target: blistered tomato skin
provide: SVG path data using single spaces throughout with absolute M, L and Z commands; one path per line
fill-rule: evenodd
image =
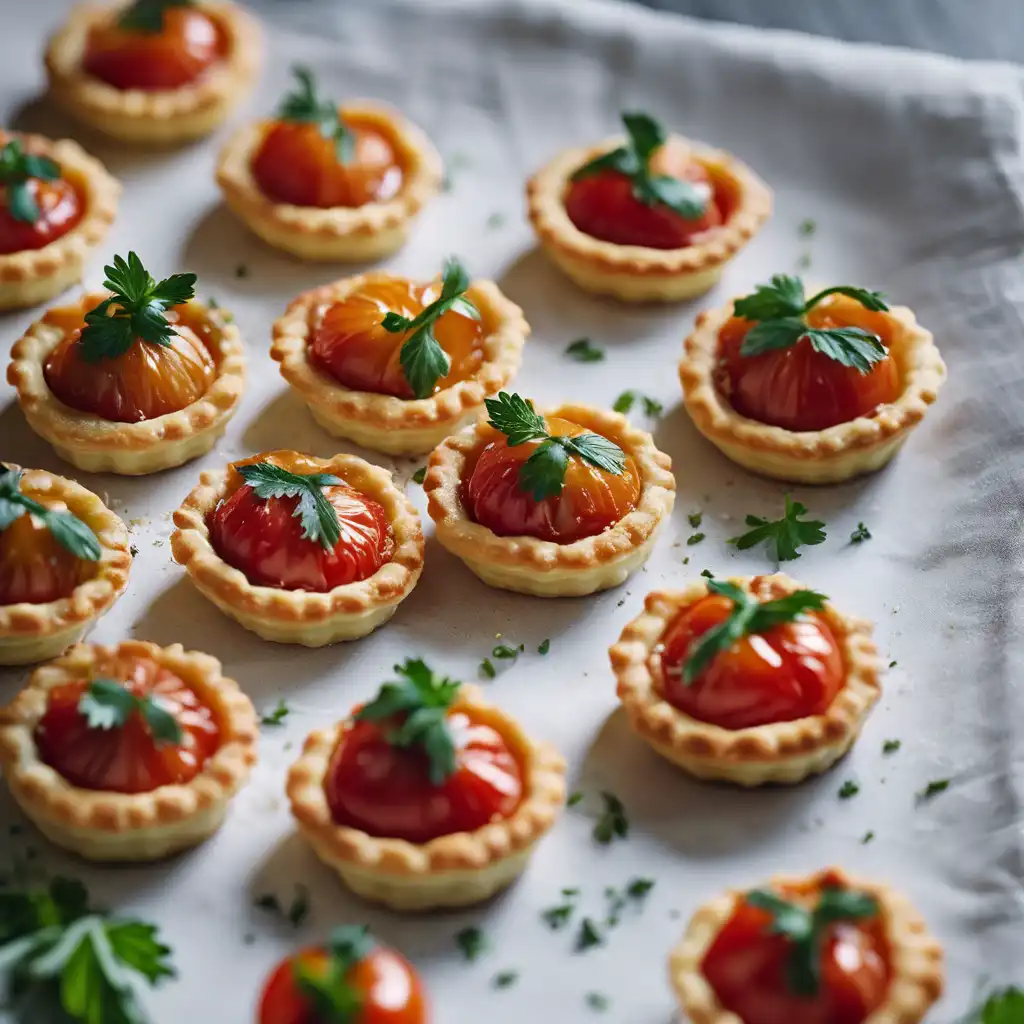
M 346 485 L 326 487 L 323 492 L 337 513 L 341 529 L 340 539 L 331 550 L 324 549 L 321 543 L 304 537 L 301 521 L 292 514 L 297 504 L 297 498 L 260 499 L 246 483 L 218 505 L 212 513 L 209 525 L 211 543 L 222 559 L 242 571 L 252 584 L 282 589 L 323 592 L 370 577 L 391 558 L 394 550 L 393 534 L 385 510 L 379 503 Z
M 683 681 L 683 667 L 697 639 L 728 617 L 734 605 L 725 597 L 712 594 L 680 612 L 668 626 L 662 639 L 660 688 L 666 701 L 695 719 L 734 730 L 823 714 L 844 684 L 844 669 L 839 645 L 829 625 L 821 616 L 811 613 L 775 627 L 764 633 L 745 636 L 717 655 L 689 687 Z
M 154 695 L 175 717 L 183 732 L 182 743 L 155 743 L 138 711 L 131 714 L 124 726 L 107 730 L 91 727 L 77 707 L 89 684 L 84 681 L 61 685 L 50 691 L 46 710 L 36 729 L 35 740 L 41 759 L 75 787 L 133 794 L 150 792 L 162 786 L 189 783 L 202 770 L 204 763 L 219 747 L 219 727 L 215 715 L 181 679 L 149 658 L 132 658 L 110 667 L 106 675 L 127 686 L 136 696 Z
M 519 485 L 521 466 L 541 443 L 534 440 L 511 448 L 500 435 L 481 450 L 463 487 L 464 501 L 472 519 L 501 536 L 528 536 L 565 545 L 603 532 L 636 507 L 640 494 L 640 478 L 633 460 L 627 455 L 625 472 L 613 475 L 576 457 L 570 458 L 560 494 L 537 501 Z M 586 432 L 585 428 L 556 417 L 546 420 L 549 433 L 574 437 Z
M 449 712 L 448 722 L 456 746 L 457 771 L 438 787 L 430 781 L 428 760 L 421 750 L 397 748 L 388 742 L 387 734 L 397 723 L 359 721 L 346 730 L 329 766 L 325 786 L 328 803 L 335 822 L 381 837 L 398 838 L 420 844 L 445 835 L 478 829 L 489 822 L 510 816 L 522 800 L 524 788 L 521 765 L 501 734 L 489 725 L 475 720 L 462 710 Z
M 56 541 L 50 531 L 27 512 L 14 521 L 0 533 L 0 606 L 25 602 L 33 604 L 49 603 L 69 596 L 75 588 L 90 575 L 89 563 L 79 559 Z
M 426 998 L 421 981 L 413 967 L 398 952 L 378 945 L 370 954 L 351 968 L 346 975 L 346 980 L 362 997 L 362 1008 L 350 1024 L 428 1024 L 429 1017 Z M 328 954 L 321 948 L 312 947 L 280 962 L 269 978 L 260 998 L 258 1024 L 321 1024 L 321 1018 L 316 1015 L 296 982 L 296 964 L 300 963 L 304 970 L 314 972 L 328 970 Z
M 43 182 L 39 179 L 30 179 L 25 183 L 39 210 L 39 217 L 32 223 L 14 219 L 7 205 L 6 190 L 0 185 L 0 255 L 8 255 L 16 252 L 40 249 L 63 236 L 80 222 L 84 212 L 84 206 L 81 196 L 71 183 L 61 178 Z

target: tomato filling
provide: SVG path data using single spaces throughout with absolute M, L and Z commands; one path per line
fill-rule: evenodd
M 115 19 L 95 25 L 88 34 L 83 57 L 83 68 L 90 75 L 120 90 L 160 91 L 177 89 L 193 82 L 224 55 L 227 46 L 224 34 L 213 17 L 195 8 L 179 6 L 164 8 L 162 30 L 155 32 L 122 28 Z
M 132 793 L 148 793 L 162 786 L 188 783 L 202 770 L 204 763 L 219 747 L 219 726 L 214 712 L 201 701 L 200 696 L 175 674 L 147 657 L 119 657 L 103 667 L 103 675 L 115 679 L 138 697 L 151 695 L 176 718 L 182 732 L 181 743 L 156 742 L 140 712 L 134 710 L 123 725 L 108 729 L 92 728 L 78 706 L 89 685 L 88 681 L 70 682 L 50 690 L 46 708 L 34 736 L 40 757 L 72 785 L 85 789 Z
M 47 181 L 31 178 L 24 184 L 39 210 L 39 215 L 34 222 L 19 221 L 10 212 L 5 193 L 6 189 L 0 188 L 0 248 L 0 255 L 6 255 L 21 251 L 40 249 L 66 234 L 80 222 L 84 213 L 83 198 L 73 184 L 63 178 Z
M 449 711 L 447 722 L 456 750 L 456 769 L 441 785 L 432 784 L 429 774 L 429 759 L 421 747 L 399 748 L 387 741 L 397 722 L 359 720 L 347 729 L 333 756 L 324 786 L 334 821 L 375 836 L 397 838 L 420 844 L 456 832 L 471 831 L 513 814 L 524 796 L 525 783 L 519 759 L 498 730 L 461 709 Z
M 25 602 L 35 604 L 49 603 L 69 596 L 76 587 L 90 577 L 93 571 L 91 563 L 78 558 L 55 540 L 51 532 L 31 515 L 25 513 L 0 532 L 0 606 Z
M 877 334 L 890 353 L 864 374 L 814 350 L 806 337 L 789 347 L 747 357 L 740 354 L 743 339 L 754 323 L 734 316 L 720 330 L 718 364 L 715 371 L 715 383 L 730 405 L 743 416 L 791 431 L 817 431 L 875 413 L 879 407 L 896 400 L 902 392 L 900 369 L 891 352 L 899 327 L 885 312 L 870 311 L 849 296 L 832 295 L 813 307 L 806 317 L 810 325 L 818 328 L 855 327 Z

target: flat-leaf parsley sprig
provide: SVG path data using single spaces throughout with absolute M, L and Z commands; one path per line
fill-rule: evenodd
M 779 562 L 794 560 L 801 556 L 797 549 L 802 546 L 813 546 L 823 543 L 826 539 L 825 525 L 824 521 L 800 519 L 809 511 L 802 503 L 793 500 L 786 494 L 784 516 L 778 520 L 770 520 L 752 515 L 745 516 L 745 524 L 753 529 L 728 541 L 742 551 L 766 542 L 770 557 Z
M 0 466 L 0 533 L 23 515 L 30 514 L 36 517 L 46 528 L 57 542 L 74 556 L 87 561 L 98 561 L 102 553 L 100 544 L 93 530 L 83 521 L 69 511 L 51 509 L 20 491 L 24 472 Z
M 778 274 L 772 277 L 770 283 L 757 286 L 753 293 L 736 301 L 734 307 L 735 315 L 755 323 L 743 339 L 740 350 L 741 356 L 754 356 L 770 351 L 789 347 L 806 337 L 814 350 L 841 364 L 855 369 L 862 374 L 870 372 L 873 365 L 887 357 L 888 351 L 878 335 L 855 326 L 845 326 L 824 328 L 812 327 L 807 320 L 807 314 L 819 303 L 830 295 L 841 294 L 853 299 L 871 312 L 886 312 L 889 308 L 882 293 L 851 286 L 836 286 L 824 289 L 806 300 L 803 280 L 797 276 Z
M 29 187 L 29 180 L 51 181 L 60 177 L 60 166 L 50 158 L 26 152 L 18 139 L 12 139 L 0 149 L 0 185 L 6 188 L 6 207 L 12 218 L 23 223 L 35 224 L 40 215 L 39 206 Z
M 448 374 L 452 362 L 434 335 L 434 328 L 439 318 L 451 309 L 474 320 L 480 320 L 479 310 L 465 295 L 471 284 L 467 272 L 457 259 L 449 258 L 444 265 L 441 292 L 438 298 L 427 306 L 414 318 L 408 318 L 394 312 L 387 312 L 381 324 L 390 333 L 409 332 L 401 347 L 400 360 L 403 372 L 416 398 L 425 398 L 431 394 L 438 380 Z
M 91 681 L 79 701 L 78 710 L 91 728 L 109 730 L 125 726 L 133 713 L 139 713 L 145 722 L 155 743 L 181 744 L 183 737 L 183 730 L 173 713 L 168 710 L 159 697 L 149 694 L 138 696 L 122 683 L 111 679 L 99 678 Z
M 326 473 L 296 474 L 268 462 L 259 462 L 236 467 L 239 474 L 252 489 L 258 498 L 265 500 L 276 498 L 298 498 L 292 515 L 300 521 L 304 538 L 319 543 L 326 550 L 332 550 L 342 535 L 337 511 L 322 491 L 326 487 L 344 484 L 340 478 Z
M 333 142 L 337 159 L 342 166 L 352 163 L 355 158 L 356 150 L 355 136 L 344 122 L 337 104 L 318 95 L 315 77 L 311 70 L 304 66 L 294 66 L 292 72 L 299 84 L 295 92 L 287 94 L 279 107 L 278 116 L 285 121 L 314 124 L 324 138 Z
M 296 985 L 310 1003 L 316 1019 L 328 1022 L 353 1022 L 361 1018 L 365 996 L 351 980 L 352 968 L 372 954 L 376 945 L 366 926 L 347 925 L 335 928 L 326 944 L 327 960 L 323 966 L 312 967 L 299 958 L 292 962 Z

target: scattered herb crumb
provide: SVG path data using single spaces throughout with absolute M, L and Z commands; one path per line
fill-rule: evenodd
M 816 230 L 816 221 L 810 218 L 802 220 L 798 229 L 800 235 L 804 237 L 810 237 L 814 235 Z
M 693 546 L 701 542 L 706 538 L 706 534 L 702 532 L 697 532 L 688 537 L 686 544 L 689 546 Z
M 281 725 L 290 712 L 290 709 L 287 704 L 283 699 L 279 699 L 275 708 L 271 711 L 262 713 L 260 721 L 262 725 L 272 726 Z
M 575 910 L 575 904 L 566 902 L 549 908 L 543 911 L 541 915 L 543 921 L 551 929 L 556 931 L 563 929 L 569 922 Z
M 567 802 L 567 806 L 571 807 L 575 806 L 581 802 L 584 795 L 582 791 L 576 790 L 569 795 Z
M 413 474 L 411 479 L 415 483 L 421 485 L 423 484 L 428 467 L 424 466 L 416 470 Z
M 551 642 L 549 638 L 545 638 L 540 644 L 537 649 L 537 653 L 541 655 L 548 655 L 550 648 L 550 644 Z
M 603 350 L 593 345 L 589 338 L 582 337 L 568 344 L 564 352 L 567 356 L 579 362 L 590 363 L 604 360 L 605 354 Z
M 488 949 L 489 944 L 480 927 L 470 926 L 459 931 L 455 937 L 456 944 L 467 961 L 474 962 Z
M 891 669 L 897 667 L 897 661 L 892 659 L 889 663 L 888 668 Z
M 615 794 L 603 790 L 600 794 L 604 805 L 603 810 L 593 829 L 593 838 L 599 843 L 606 845 L 611 843 L 615 837 L 626 838 L 628 834 L 629 824 L 623 803 Z
M 581 952 L 604 943 L 603 937 L 598 927 L 591 918 L 587 917 L 582 921 L 577 938 L 576 945 L 577 950 Z
M 239 263 L 235 269 L 235 277 L 241 279 L 248 278 L 250 273 L 248 266 L 243 263 Z
M 571 887 L 569 888 L 563 888 L 560 893 L 565 897 L 573 898 L 578 896 L 580 893 L 580 888 Z
M 498 644 L 492 650 L 491 657 L 498 660 L 516 660 L 519 654 L 525 650 L 524 644 L 517 647 L 513 647 L 507 644 Z
M 504 989 L 513 986 L 518 980 L 519 976 L 519 972 L 512 970 L 500 972 L 496 974 L 492 982 L 493 987 L 497 989 Z
M 897 752 L 901 747 L 901 740 L 897 739 L 889 739 L 884 741 L 882 749 L 883 754 L 891 754 Z
M 872 534 L 863 522 L 858 522 L 856 529 L 850 534 L 850 543 L 856 545 L 872 538 Z
M 702 510 L 688 515 L 688 522 L 693 529 L 699 529 L 702 524 L 703 514 Z
M 620 394 L 613 405 L 613 410 L 621 414 L 628 414 L 634 406 L 637 395 L 635 391 L 627 390 Z
M 708 579 L 714 579 L 714 573 L 707 569 L 702 570 L 700 575 Z
M 305 886 L 301 885 L 296 885 L 296 893 L 290 906 L 287 913 L 288 921 L 296 928 L 300 927 L 308 917 L 310 909 L 309 897 L 309 893 Z
M 642 899 L 646 897 L 653 888 L 655 884 L 654 879 L 639 877 L 634 879 L 627 885 L 626 892 L 629 897 L 635 899 Z
M 588 992 L 585 997 L 585 1002 L 587 1007 L 597 1012 L 604 1012 L 610 1007 L 610 1000 L 604 994 L 597 992 Z
M 661 416 L 663 409 L 663 404 L 657 400 L 646 396 L 641 396 L 645 414 L 649 417 L 654 418 Z
M 485 658 L 481 663 L 479 669 L 480 673 L 487 679 L 492 679 L 496 678 L 497 673 L 493 664 L 489 658 Z
M 866 845 L 873 841 L 875 837 L 875 832 L 868 830 L 864 835 L 861 840 L 861 845 Z
M 857 795 L 860 790 L 859 784 L 852 780 L 846 780 L 839 789 L 838 794 L 839 798 L 843 800 L 849 799 Z
M 948 779 L 932 780 L 927 785 L 919 794 L 920 799 L 927 800 L 945 791 L 949 788 L 950 782 L 949 778 Z

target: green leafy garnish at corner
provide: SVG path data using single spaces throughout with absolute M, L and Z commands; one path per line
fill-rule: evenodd
M 194 0 L 134 0 L 121 14 L 118 20 L 118 27 L 125 30 L 154 34 L 159 33 L 163 30 L 165 12 L 170 8 L 195 6 Z
M 287 703 L 283 699 L 279 699 L 275 707 L 271 710 L 263 713 L 260 720 L 261 724 L 267 726 L 275 726 L 283 724 L 284 720 L 290 713 L 290 709 Z
M 86 314 L 80 341 L 82 356 L 88 363 L 121 356 L 138 340 L 165 346 L 170 345 L 176 333 L 165 315 L 166 311 L 194 297 L 195 274 L 176 274 L 156 283 L 135 252 L 130 251 L 127 260 L 116 254 L 112 264 L 104 268 L 106 278 L 103 283 L 113 294 Z
M 437 787 L 455 772 L 457 765 L 456 752 L 446 713 L 456 698 L 461 684 L 438 675 L 422 659 L 407 659 L 403 664 L 394 666 L 394 671 L 400 676 L 399 680 L 385 683 L 372 701 L 363 706 L 355 716 L 359 720 L 378 722 L 397 717 L 401 720 L 385 734 L 391 746 L 407 749 L 419 749 L 427 756 L 430 781 Z
M 603 809 L 593 828 L 593 839 L 603 845 L 609 844 L 616 838 L 627 838 L 629 830 L 629 823 L 623 803 L 616 795 L 608 791 L 602 791 L 600 795 L 603 803 Z
M 12 218 L 17 221 L 32 224 L 40 217 L 39 207 L 28 185 L 29 180 L 51 181 L 60 177 L 60 166 L 55 161 L 43 156 L 27 153 L 19 140 L 13 139 L 0 148 L 0 186 L 6 187 L 6 206 Z
M 755 356 L 769 351 L 787 348 L 806 337 L 814 350 L 841 364 L 855 369 L 862 374 L 870 372 L 873 365 L 886 357 L 887 349 L 878 335 L 854 326 L 823 328 L 811 327 L 805 317 L 817 304 L 830 295 L 841 294 L 853 299 L 870 311 L 885 312 L 889 308 L 882 293 L 851 286 L 836 286 L 825 289 L 806 299 L 802 278 L 793 275 L 777 274 L 772 277 L 770 283 L 759 285 L 752 294 L 737 300 L 734 307 L 735 315 L 755 323 L 745 336 L 740 349 L 741 356 Z
M 800 520 L 809 510 L 801 503 L 793 500 L 786 494 L 784 516 L 778 520 L 771 520 L 748 514 L 745 519 L 746 525 L 752 528 L 748 532 L 727 541 L 743 551 L 762 543 L 767 543 L 769 556 L 779 562 L 792 560 L 801 557 L 797 549 L 802 546 L 814 546 L 822 543 L 826 540 L 825 522 L 814 520 Z
M 625 112 L 621 115 L 627 134 L 626 143 L 589 161 L 573 173 L 572 180 L 576 181 L 608 171 L 620 172 L 631 180 L 633 196 L 640 202 L 651 207 L 664 205 L 683 218 L 691 220 L 703 216 L 708 201 L 694 183 L 668 175 L 652 174 L 650 164 L 652 156 L 666 141 L 668 136 L 662 125 L 649 115 L 639 112 Z
M 467 961 L 473 962 L 489 949 L 490 944 L 480 927 L 470 926 L 459 931 L 455 937 L 456 944 Z
M 0 533 L 23 515 L 32 514 L 47 529 L 58 543 L 77 558 L 88 561 L 98 561 L 102 552 L 97 536 L 89 526 L 70 511 L 51 509 L 20 491 L 23 471 L 6 468 L 0 465 Z
M 726 619 L 704 633 L 691 645 L 682 671 L 682 680 L 685 685 L 692 685 L 713 659 L 745 636 L 763 633 L 780 624 L 795 620 L 805 611 L 822 609 L 827 599 L 823 594 L 808 590 L 798 590 L 781 598 L 763 602 L 757 600 L 737 585 L 727 581 L 711 579 L 707 585 L 709 591 L 727 598 L 733 602 L 733 607 Z
M 293 961 L 293 974 L 297 987 L 308 1002 L 315 1019 L 326 1024 L 352 1024 L 359 1019 L 364 1002 L 364 994 L 349 979 L 350 970 L 373 953 L 376 943 L 365 926 L 341 926 L 334 929 L 326 944 L 327 959 L 325 964 L 312 965 L 298 958 Z
M 956 1022 L 956 1024 L 1021 1024 L 1024 1020 L 1024 989 L 1012 986 L 992 993 L 986 997 L 984 1002 L 972 1010 L 967 1015 Z
M 869 919 L 877 915 L 879 909 L 876 899 L 867 893 L 834 887 L 824 887 L 821 892 L 816 906 L 811 910 L 797 903 L 789 901 L 770 891 L 758 890 L 747 893 L 746 902 L 772 915 L 768 933 L 783 936 L 791 943 L 786 969 L 786 982 L 792 992 L 801 996 L 812 997 L 818 994 L 821 986 L 821 954 L 828 927 L 835 922 Z
M 326 550 L 332 550 L 341 536 L 341 527 L 337 511 L 322 491 L 326 487 L 343 484 L 339 477 L 324 473 L 296 474 L 268 462 L 260 462 L 236 467 L 239 474 L 252 489 L 256 496 L 264 501 L 276 498 L 294 498 L 298 500 L 292 515 L 300 521 L 304 538 L 319 543 Z
M 850 543 L 856 545 L 872 538 L 872 534 L 863 522 L 859 522 L 856 528 L 850 535 Z
M 570 343 L 565 350 L 565 355 L 578 362 L 589 363 L 602 361 L 606 358 L 604 351 L 600 348 L 593 345 L 589 338 L 582 337 Z
M 434 330 L 438 320 L 450 310 L 475 320 L 480 320 L 480 312 L 465 294 L 470 286 L 470 279 L 465 269 L 457 259 L 449 258 L 443 267 L 442 286 L 439 297 L 411 319 L 389 310 L 382 322 L 384 329 L 392 333 L 409 332 L 400 349 L 400 361 L 403 372 L 416 398 L 423 399 L 431 394 L 438 380 L 448 374 L 451 364 L 450 358 L 435 337 Z
M 315 125 L 323 138 L 333 142 L 337 160 L 343 167 L 355 159 L 355 136 L 344 122 L 338 106 L 335 102 L 318 95 L 315 77 L 312 71 L 304 66 L 294 66 L 291 71 L 299 83 L 297 89 L 285 96 L 278 110 L 278 116 L 281 120 Z
M 163 705 L 158 696 L 151 694 L 138 696 L 121 683 L 110 679 L 99 678 L 91 681 L 78 703 L 78 711 L 86 720 L 90 728 L 108 730 L 124 727 L 133 713 L 138 713 L 145 722 L 154 741 L 158 744 L 163 743 L 180 744 L 183 739 L 183 731 L 175 716 Z
M 41 888 L 0 888 L 0 979 L 5 980 L 8 1001 L 4 1008 L 14 1011 L 14 1019 L 37 1020 L 41 1001 L 60 1008 L 60 1019 L 88 1024 L 145 1024 L 149 1021 L 133 990 L 133 974 L 153 984 L 175 974 L 169 962 L 170 949 L 159 942 L 157 927 L 137 919 L 115 918 L 90 906 L 87 889 L 77 880 L 57 877 Z
M 519 487 L 538 502 L 561 493 L 570 457 L 577 457 L 606 472 L 621 476 L 625 469 L 625 454 L 617 444 L 599 434 L 587 432 L 572 437 L 549 434 L 544 418 L 534 410 L 532 403 L 515 394 L 502 392 L 495 398 L 484 399 L 490 425 L 506 436 L 508 447 L 514 447 L 534 440 L 542 442 L 519 469 Z

